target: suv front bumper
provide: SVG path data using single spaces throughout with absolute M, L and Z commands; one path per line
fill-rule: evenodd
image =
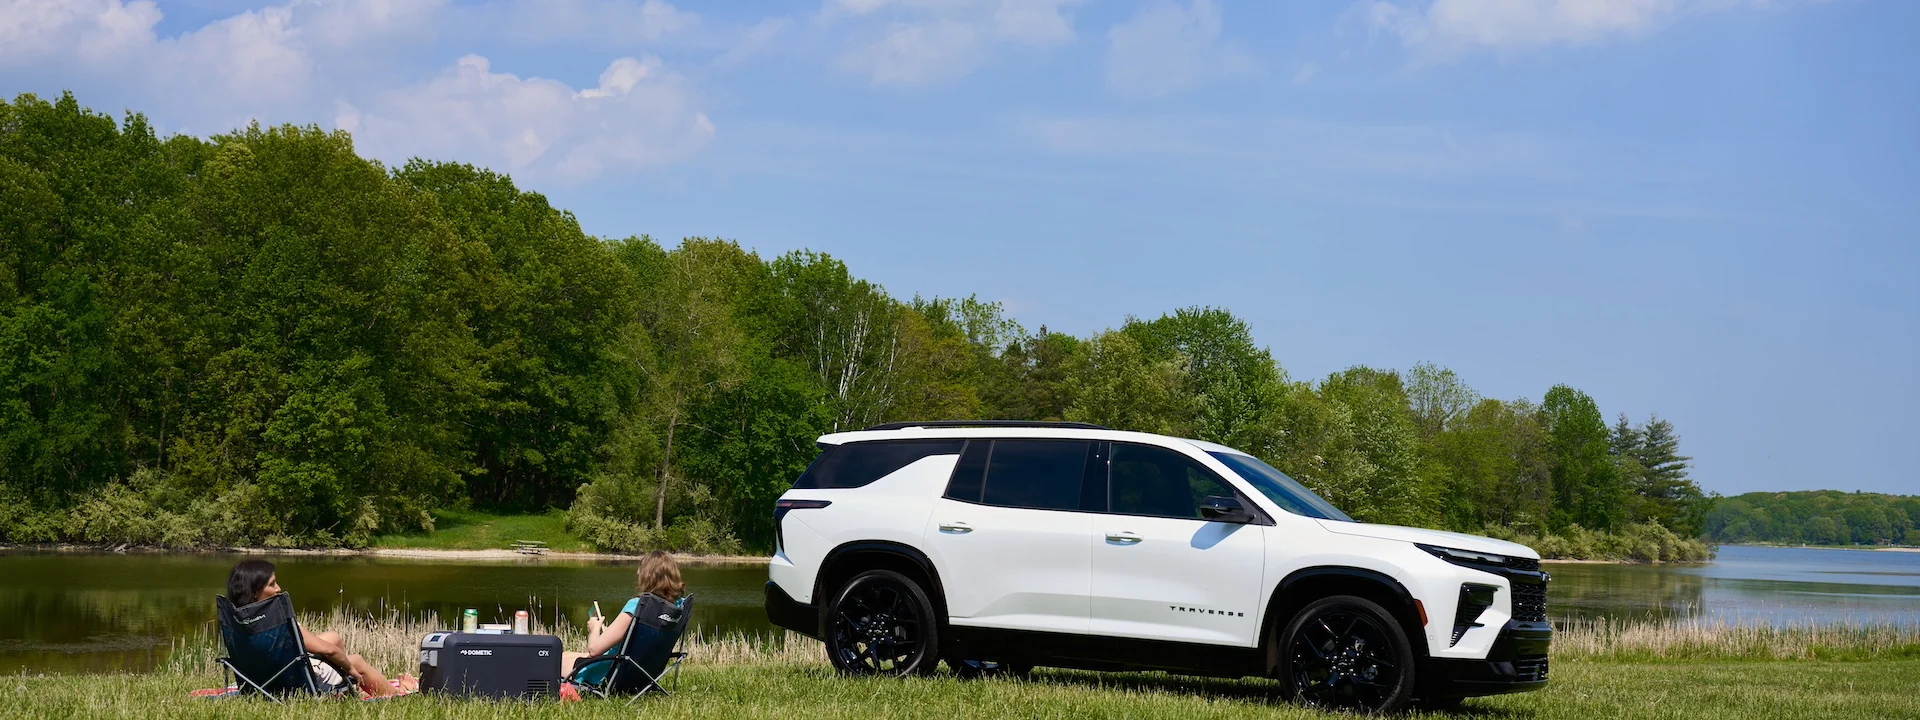
M 816 606 L 801 603 L 794 599 L 774 581 L 767 581 L 765 591 L 765 608 L 770 622 L 776 626 L 795 631 L 816 639 L 820 638 L 819 619 L 819 612 Z
M 1425 695 L 1431 698 L 1456 698 L 1531 691 L 1545 687 L 1548 681 L 1548 654 L 1552 633 L 1550 623 L 1510 621 L 1502 628 L 1485 660 L 1429 659 L 1426 670 Z

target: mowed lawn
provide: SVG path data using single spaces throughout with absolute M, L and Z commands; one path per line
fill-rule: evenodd
M 592 550 L 586 544 L 565 531 L 565 511 L 556 509 L 537 514 L 503 515 L 471 511 L 442 510 L 433 512 L 436 527 L 434 531 L 395 535 L 381 535 L 373 538 L 372 545 L 378 548 L 468 550 L 507 549 L 516 541 L 523 540 L 546 542 L 552 550 L 574 552 Z
M 417 696 L 376 703 L 302 700 L 284 708 L 256 700 L 196 700 L 184 696 L 192 688 L 214 684 L 214 678 L 169 674 L 90 676 L 14 676 L 0 684 L 0 716 L 15 718 L 200 718 L 204 717 L 475 718 L 655 718 L 792 720 L 798 718 L 907 718 L 1278 718 L 1331 717 L 1276 701 L 1269 682 L 1190 679 L 1150 674 L 1107 674 L 1042 670 L 1029 681 L 961 681 L 945 675 L 924 679 L 848 679 L 835 676 L 823 665 L 769 664 L 688 668 L 675 698 L 645 697 L 637 705 L 591 700 L 573 704 L 473 701 Z M 1545 692 L 1471 700 L 1459 716 L 1501 718 L 1695 718 L 1741 720 L 1780 718 L 1920 718 L 1920 659 L 1883 662 L 1763 661 L 1631 663 L 1604 661 L 1558 662 L 1553 683 Z

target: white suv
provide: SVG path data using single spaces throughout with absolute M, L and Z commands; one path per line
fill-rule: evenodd
M 824 641 L 830 659 L 843 673 L 925 674 L 944 658 L 958 673 L 1023 672 L 1035 665 L 1277 678 L 1290 694 L 1309 704 L 1379 711 L 1454 704 L 1462 697 L 1539 689 L 1547 683 L 1546 581 L 1536 552 L 1519 544 L 1455 533 L 1358 523 L 1286 475 L 1246 453 L 1213 443 L 1070 423 L 989 421 L 894 423 L 819 438 L 822 453 L 775 506 L 776 547 L 766 588 L 766 609 L 773 623 Z

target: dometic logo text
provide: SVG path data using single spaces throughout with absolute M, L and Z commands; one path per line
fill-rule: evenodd
M 459 651 L 462 655 L 478 656 L 489 656 L 493 654 L 492 649 L 463 649 Z

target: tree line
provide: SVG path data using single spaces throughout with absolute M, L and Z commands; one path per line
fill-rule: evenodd
M 1754 492 L 1718 500 L 1705 518 L 1705 534 L 1716 542 L 1833 545 L 1897 545 L 1920 546 L 1920 497 L 1861 492 L 1824 491 Z
M 668 247 L 644 235 L 608 240 L 584 234 L 575 218 L 501 175 L 464 164 L 415 160 L 392 170 L 355 154 L 349 135 L 307 127 L 250 128 L 209 138 L 159 137 L 138 113 L 117 122 L 64 96 L 51 103 L 25 94 L 0 109 L 0 540 L 273 545 L 364 545 L 373 534 L 433 527 L 435 509 L 568 510 L 569 529 L 601 548 L 763 549 L 771 545 L 771 503 L 812 460 L 818 435 L 899 419 L 1062 419 L 1218 441 L 1263 457 L 1361 520 L 1503 534 L 1574 553 L 1688 560 L 1708 553 L 1697 539 L 1708 509 L 1667 420 L 1607 422 L 1591 396 L 1561 384 L 1536 401 L 1482 398 L 1451 370 L 1424 363 L 1403 372 L 1362 366 L 1297 380 L 1224 308 L 1185 308 L 1083 337 L 1020 325 L 978 298 L 897 298 L 827 254 L 799 250 L 767 259 L 731 241 L 693 237 Z

